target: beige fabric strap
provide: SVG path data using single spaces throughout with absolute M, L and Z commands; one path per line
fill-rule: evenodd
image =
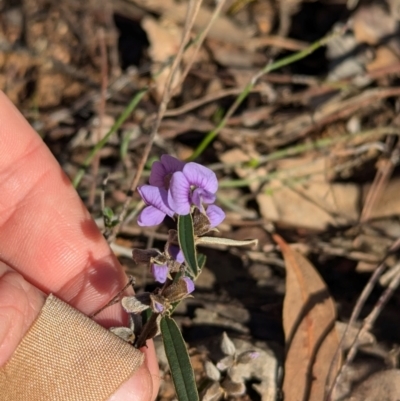
M 10 360 L 0 371 L 0 401 L 98 401 L 107 400 L 111 394 L 139 368 L 143 361 L 144 357 L 142 353 L 89 318 L 54 296 L 50 294 L 38 317 L 25 336 Z

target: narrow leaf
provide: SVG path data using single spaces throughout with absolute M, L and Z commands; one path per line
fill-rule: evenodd
M 179 245 L 185 257 L 185 261 L 191 272 L 193 279 L 197 277 L 199 269 L 197 264 L 197 260 L 194 234 L 192 216 L 190 214 L 182 216 L 178 216 L 178 237 Z
M 194 377 L 193 368 L 192 368 L 185 344 L 180 331 L 174 320 L 169 317 L 163 317 L 161 321 L 160 327 L 166 353 L 177 396 L 179 401 L 198 401 L 199 398 Z
M 203 236 L 198 238 L 197 237 L 196 244 L 208 245 L 213 244 L 231 246 L 240 246 L 255 245 L 259 244 L 257 239 L 247 240 L 237 240 L 225 238 L 213 237 L 207 237 Z
M 325 392 L 331 383 L 332 379 L 340 365 L 341 359 L 339 349 L 339 340 L 335 327 L 336 315 L 334 303 L 323 280 L 309 261 L 303 256 L 295 251 L 278 235 L 273 235 L 275 242 L 279 245 L 285 261 L 286 269 L 286 291 L 283 308 L 283 322 L 286 346 L 285 373 L 283 388 L 285 396 L 285 401 L 320 401 L 325 399 Z

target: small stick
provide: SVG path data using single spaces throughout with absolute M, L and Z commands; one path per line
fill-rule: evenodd
M 392 254 L 399 249 L 400 245 L 400 239 L 397 239 L 392 245 L 388 251 L 386 255 L 380 264 L 375 270 L 367 284 L 364 288 L 356 303 L 341 339 L 337 350 L 334 356 L 333 361 L 337 358 L 338 353 L 339 353 L 345 337 L 346 337 L 349 327 L 353 326 L 358 318 L 365 303 L 386 267 L 385 260 Z M 340 368 L 333 380 L 330 388 L 326 396 L 325 401 L 332 401 L 332 396 L 337 386 L 343 375 L 345 364 L 343 364 Z M 357 336 L 356 338 L 353 343 L 357 341 Z M 331 370 L 334 365 L 331 364 Z
M 105 111 L 108 82 L 107 50 L 105 40 L 105 34 L 103 29 L 99 29 L 98 36 L 101 58 L 101 94 L 100 101 L 98 107 L 98 111 L 99 123 L 97 131 L 97 139 L 99 142 L 102 138 L 103 123 Z M 94 158 L 92 162 L 92 181 L 90 189 L 88 201 L 88 206 L 90 210 L 93 207 L 95 199 L 96 191 L 96 180 L 99 170 L 101 154 L 97 153 Z
M 107 184 L 110 177 L 109 173 L 106 173 L 102 182 L 100 200 L 100 205 L 102 212 L 105 208 L 105 193 Z
M 385 306 L 396 290 L 400 284 L 400 273 L 398 272 L 396 276 L 392 279 L 388 286 L 388 287 L 380 297 L 377 302 L 370 314 L 365 318 L 362 326 L 359 330 L 354 340 L 343 364 L 336 377 L 332 387 L 328 394 L 328 400 L 330 400 L 343 374 L 348 367 L 353 361 L 358 351 L 359 344 L 359 340 L 364 334 L 372 329 L 373 325 Z M 400 263 L 396 263 L 398 264 L 392 269 L 395 269 L 399 267 Z

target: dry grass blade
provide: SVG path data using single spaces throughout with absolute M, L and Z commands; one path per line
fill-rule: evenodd
M 286 264 L 286 293 L 283 308 L 283 322 L 286 345 L 285 376 L 283 386 L 285 401 L 320 401 L 324 399 L 325 392 L 329 385 L 331 375 L 329 373 L 331 363 L 339 346 L 339 341 L 335 328 L 336 313 L 334 303 L 328 292 L 326 285 L 311 263 L 304 257 L 292 249 L 280 236 L 275 234 L 273 238 L 280 248 Z M 333 371 L 334 375 L 340 364 L 340 358 L 338 356 Z

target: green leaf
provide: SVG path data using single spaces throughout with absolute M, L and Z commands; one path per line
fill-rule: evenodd
M 106 206 L 106 208 L 105 206 L 102 212 L 104 217 L 108 218 L 110 221 L 114 217 L 114 213 L 112 209 L 111 208 Z
M 178 400 L 181 401 L 198 401 L 199 397 L 196 386 L 193 369 L 191 365 L 185 344 L 180 331 L 175 321 L 169 317 L 163 317 L 160 324 L 161 334 L 162 334 L 165 350 L 173 380 Z
M 193 278 L 197 277 L 199 270 L 197 262 L 193 224 L 192 216 L 190 214 L 182 216 L 178 216 L 178 237 L 179 245 L 184 255 L 186 264 L 189 268 L 191 274 Z

